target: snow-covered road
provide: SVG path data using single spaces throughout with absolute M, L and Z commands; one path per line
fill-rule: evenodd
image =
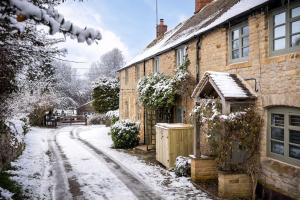
M 9 172 L 15 175 L 14 179 L 22 184 L 32 199 L 117 199 L 131 200 L 138 199 L 208 199 L 206 194 L 196 189 L 188 179 L 183 177 L 179 178 L 172 172 L 166 170 L 157 165 L 148 164 L 141 160 L 137 157 L 111 148 L 112 142 L 109 134 L 109 128 L 102 126 L 70 126 L 57 129 L 46 129 L 34 128 L 26 137 L 26 148 L 22 156 L 12 164 L 14 170 Z

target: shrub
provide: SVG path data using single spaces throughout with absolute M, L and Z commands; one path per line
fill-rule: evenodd
M 176 158 L 176 163 L 175 168 L 174 170 L 176 175 L 181 177 L 182 176 L 189 176 L 191 172 L 191 168 L 190 159 L 187 157 L 180 156 Z
M 119 119 L 119 110 L 115 110 L 113 111 L 108 111 L 106 114 L 106 116 L 110 121 L 112 125 L 116 123 Z
M 139 126 L 135 123 L 128 120 L 124 120 L 126 121 L 119 121 L 114 124 L 111 128 L 111 134 L 113 142 L 114 147 L 117 148 L 125 149 L 132 148 L 138 145 L 139 143 Z
M 90 125 L 94 125 L 105 124 L 105 122 L 107 119 L 107 117 L 105 115 L 101 114 L 97 114 L 95 115 L 89 116 L 87 120 L 87 124 Z
M 97 81 L 93 83 L 93 100 L 94 98 L 93 104 L 92 104 L 95 110 L 99 113 L 105 113 L 111 110 L 115 110 L 118 109 L 119 105 L 119 93 L 120 89 L 119 82 L 117 79 L 113 79 L 101 77 Z
M 23 122 L 22 126 L 24 133 L 24 134 L 28 133 L 30 129 L 29 118 L 25 117 L 21 119 L 19 119 Z

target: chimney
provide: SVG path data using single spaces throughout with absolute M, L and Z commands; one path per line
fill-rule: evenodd
M 195 10 L 194 14 L 198 13 L 201 9 L 211 2 L 213 1 L 211 0 L 195 0 Z
M 160 23 L 157 25 L 156 30 L 156 36 L 157 38 L 162 37 L 165 33 L 166 31 L 167 33 L 167 25 L 164 24 L 164 19 L 160 19 Z

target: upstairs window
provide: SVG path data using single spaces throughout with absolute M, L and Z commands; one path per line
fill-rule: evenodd
M 271 44 L 270 45 L 272 54 L 285 53 L 292 51 L 300 50 L 300 8 L 299 4 L 298 6 L 292 5 L 289 9 L 285 8 L 278 11 L 273 12 L 271 16 L 270 25 L 271 23 L 270 29 L 271 27 L 270 40 Z
M 186 47 L 181 47 L 177 49 L 176 52 L 176 66 L 178 67 L 182 65 L 185 61 L 186 57 Z
M 233 27 L 230 31 L 230 59 L 233 61 L 245 60 L 248 58 L 249 52 L 249 26 L 244 24 Z
M 137 65 L 135 67 L 136 81 L 139 81 L 140 77 L 140 67 L 141 66 Z
M 154 58 L 153 69 L 153 73 L 159 73 L 160 64 L 159 57 L 158 56 Z
M 125 83 L 127 86 L 128 82 L 128 75 L 129 77 L 128 73 L 128 69 L 125 69 Z
M 283 108 L 273 108 L 269 110 L 268 140 L 269 152 L 270 156 L 276 159 L 300 166 L 300 109 L 287 108 L 281 107 Z

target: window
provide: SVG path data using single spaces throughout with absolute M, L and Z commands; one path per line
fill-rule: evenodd
M 239 60 L 243 60 L 247 58 L 249 54 L 249 26 L 244 24 L 243 25 L 239 25 L 232 28 L 230 32 L 230 59 L 234 61 Z
M 124 105 L 125 109 L 125 117 L 126 119 L 129 118 L 129 105 L 128 101 L 125 101 L 125 107 Z
M 160 66 L 159 57 L 155 57 L 154 59 L 153 68 L 153 73 L 158 73 L 159 71 L 159 66 L 160 68 L 159 64 Z
M 271 30 L 270 38 L 271 45 L 270 43 L 272 55 L 273 54 L 283 53 L 291 51 L 300 50 L 300 7 L 299 5 L 297 6 L 292 6 L 288 9 L 282 9 L 279 11 L 275 11 L 271 16 L 270 26 Z
M 136 81 L 139 81 L 140 77 L 140 69 L 139 65 L 136 65 L 135 67 L 136 77 Z
M 177 67 L 181 66 L 184 62 L 186 58 L 186 47 L 181 47 L 177 49 L 176 52 L 176 65 Z
M 293 164 L 300 165 L 300 109 L 288 108 L 274 108 L 269 110 L 268 135 L 268 151 L 271 157 Z
M 127 86 L 128 82 L 128 69 L 125 69 L 125 83 Z

